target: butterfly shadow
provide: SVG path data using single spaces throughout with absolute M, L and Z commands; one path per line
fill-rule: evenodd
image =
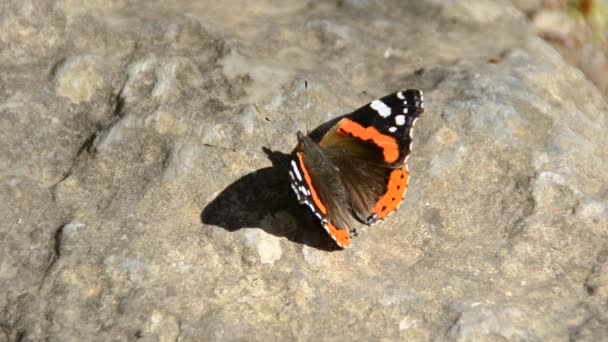
M 300 206 L 290 186 L 287 174 L 291 160 L 290 155 L 264 148 L 262 149 L 272 163 L 272 167 L 264 168 L 248 174 L 231 184 L 206 206 L 200 216 L 202 223 L 219 227 L 231 232 L 237 231 L 243 228 L 260 228 L 266 232 L 278 237 L 283 237 L 293 242 L 326 251 L 334 251 L 339 249 L 322 228 L 317 218 L 306 208 Z

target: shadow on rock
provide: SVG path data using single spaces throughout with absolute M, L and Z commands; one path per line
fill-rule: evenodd
M 272 151 L 264 147 L 265 152 L 272 163 L 273 167 L 261 169 L 244 176 L 230 185 L 205 207 L 201 214 L 202 223 L 221 227 L 232 232 L 245 228 L 258 227 L 270 234 L 280 237 L 284 237 L 294 242 L 327 251 L 331 251 L 339 249 L 322 228 L 315 216 L 307 209 L 299 205 L 290 187 L 287 173 L 290 161 L 290 155 Z

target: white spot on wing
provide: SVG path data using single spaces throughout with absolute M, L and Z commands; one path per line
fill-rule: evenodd
M 385 118 L 391 115 L 391 109 L 383 102 L 379 100 L 374 100 L 370 105 L 371 108 L 377 111 L 379 115 Z
M 393 133 L 397 131 L 397 127 L 396 127 L 393 126 L 389 128 L 389 132 Z
M 397 95 L 398 98 L 402 100 L 404 99 L 404 96 L 402 92 L 398 92 Z
M 400 126 L 401 126 L 405 124 L 405 116 L 403 115 L 397 115 L 395 118 L 395 123 Z
M 292 168 L 296 176 L 299 181 L 302 181 L 302 177 L 294 160 L 291 161 Z

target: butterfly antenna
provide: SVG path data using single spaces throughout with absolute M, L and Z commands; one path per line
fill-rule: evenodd
M 310 104 L 308 90 L 308 81 L 306 80 L 304 80 L 305 89 L 306 103 L 306 112 L 305 121 L 306 135 L 310 134 L 309 133 L 309 124 L 308 126 L 309 114 Z
M 263 120 L 261 120 L 259 115 L 261 112 L 261 111 L 257 105 L 255 103 L 254 106 L 256 110 L 256 116 L 260 125 L 261 125 L 265 136 L 266 142 L 268 149 L 272 150 L 272 148 L 271 148 L 268 136 Z

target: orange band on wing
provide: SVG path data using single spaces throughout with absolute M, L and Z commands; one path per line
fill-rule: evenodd
M 300 164 L 300 169 L 302 170 L 305 182 L 306 182 L 311 193 L 311 196 L 315 205 L 317 206 L 323 215 L 327 215 L 327 210 L 324 204 L 322 203 L 315 190 L 312 183 L 311 178 L 306 167 L 305 166 L 302 153 L 298 152 L 297 154 L 298 160 Z M 347 229 L 340 229 L 334 226 L 331 222 L 328 222 L 323 224 L 327 230 L 332 237 L 341 247 L 345 248 L 350 245 L 350 231 Z
M 306 182 L 311 193 L 311 195 L 315 205 L 317 206 L 323 215 L 327 215 L 327 210 L 324 204 L 320 200 L 312 183 L 312 181 L 304 162 L 302 153 L 298 152 L 297 155 L 300 164 L 300 168 L 303 172 L 304 178 Z
M 406 191 L 409 177 L 409 173 L 406 164 L 402 168 L 393 170 L 390 174 L 386 192 L 378 201 L 372 210 L 378 214 L 378 219 L 381 219 L 396 209 L 402 201 Z
M 350 243 L 350 231 L 347 229 L 339 229 L 336 227 L 330 222 L 329 222 L 325 224 L 330 234 L 339 245 L 344 248 L 349 247 Z
M 338 132 L 342 134 L 350 134 L 354 137 L 365 141 L 370 140 L 379 147 L 382 148 L 384 160 L 389 163 L 396 161 L 399 157 L 399 145 L 394 137 L 380 133 L 377 129 L 372 126 L 366 128 L 355 122 L 347 118 L 343 118 L 338 124 Z

